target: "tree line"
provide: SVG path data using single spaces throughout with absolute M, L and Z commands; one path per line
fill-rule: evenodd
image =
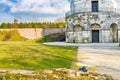
M 64 28 L 65 26 L 65 22 L 22 22 L 18 23 L 18 22 L 15 18 L 13 23 L 2 23 L 0 26 L 1 29 L 4 28 L 2 29 L 7 28 Z

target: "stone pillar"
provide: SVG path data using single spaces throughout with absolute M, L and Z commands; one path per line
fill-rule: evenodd
M 119 48 L 120 46 L 120 37 L 119 39 Z

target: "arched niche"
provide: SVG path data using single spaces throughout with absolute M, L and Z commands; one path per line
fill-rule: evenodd
M 82 31 L 82 27 L 79 25 L 75 25 L 73 29 L 73 32 L 78 32 Z
M 110 26 L 110 34 L 111 42 L 117 42 L 118 40 L 118 27 L 116 23 L 112 23 Z

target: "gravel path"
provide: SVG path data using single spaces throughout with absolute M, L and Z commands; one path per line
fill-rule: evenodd
M 98 72 L 104 74 L 112 75 L 115 79 L 120 80 L 120 47 L 115 46 L 117 47 L 110 46 L 106 47 L 108 46 L 102 47 L 93 46 L 89 47 L 79 47 L 78 50 L 78 57 L 77 55 L 78 61 L 76 65 L 79 66 L 96 66 L 100 67 L 96 70 L 93 71 Z

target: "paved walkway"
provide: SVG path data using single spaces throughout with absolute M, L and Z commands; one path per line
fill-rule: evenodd
M 87 43 L 83 44 L 77 43 L 72 43 L 58 42 L 47 42 L 42 44 L 49 45 L 62 46 L 71 46 L 84 47 L 106 47 L 104 46 L 109 47 L 118 47 L 120 45 L 117 43 Z
M 79 47 L 78 50 L 78 57 L 77 55 L 78 61 L 76 65 L 79 66 L 95 66 L 100 67 L 96 70 L 95 71 L 95 72 L 99 72 L 99 73 L 112 75 L 115 79 L 120 80 L 120 48 L 118 47 L 111 47 L 113 46 L 105 47 L 96 47 L 92 46 L 94 47 Z
M 50 45 L 66 46 L 78 46 L 78 56 L 77 54 L 78 61 L 76 65 L 79 66 L 95 66 L 100 67 L 96 70 L 93 71 L 98 72 L 104 74 L 112 75 L 113 77 L 114 78 L 118 80 L 120 80 L 120 47 L 117 47 L 120 45 L 117 43 L 105 43 L 89 44 L 79 44 L 69 43 L 59 42 L 56 42 L 52 43 L 45 43 L 43 44 Z

